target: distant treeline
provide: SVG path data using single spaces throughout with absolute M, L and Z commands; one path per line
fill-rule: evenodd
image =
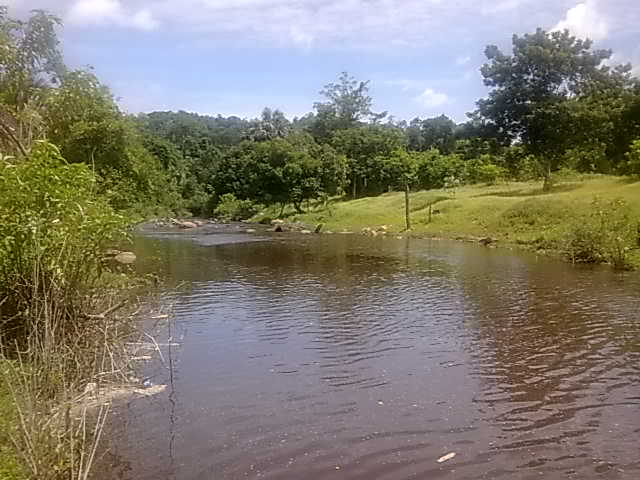
M 550 187 L 554 172 L 566 168 L 583 172 L 640 175 L 640 83 L 632 75 L 631 65 L 608 66 L 612 51 L 593 49 L 590 41 L 573 37 L 567 32 L 537 32 L 513 37 L 513 51 L 507 55 L 494 46 L 485 47 L 487 62 L 480 70 L 491 93 L 480 101 L 465 123 L 457 124 L 445 116 L 399 121 L 385 112 L 373 113 L 368 81 L 358 81 L 345 72 L 321 90 L 319 100 L 308 115 L 290 120 L 278 109 L 265 108 L 258 119 L 201 115 L 182 111 L 127 115 L 121 111 L 108 88 L 99 81 L 91 70 L 69 70 L 64 64 L 56 33 L 59 18 L 38 10 L 26 21 L 11 19 L 4 8 L 0 12 L 0 147 L 3 155 L 26 158 L 37 141 L 45 139 L 56 145 L 67 162 L 88 164 L 97 175 L 98 193 L 105 196 L 114 207 L 147 215 L 167 211 L 209 215 L 223 195 L 266 205 L 291 204 L 301 211 L 305 201 L 339 195 L 366 196 L 400 188 L 428 189 L 461 183 L 492 183 L 505 179 L 540 179 Z

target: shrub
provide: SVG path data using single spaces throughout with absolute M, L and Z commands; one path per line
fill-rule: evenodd
M 574 262 L 590 263 L 605 262 L 610 263 L 615 269 L 630 269 L 634 267 L 632 258 L 634 251 L 639 248 L 640 224 L 632 218 L 630 210 L 623 200 L 618 199 L 605 202 L 597 198 L 592 201 L 592 211 L 587 215 L 579 217 L 570 225 L 565 237 L 564 251 L 568 258 Z
M 235 195 L 231 193 L 222 195 L 214 212 L 214 213 L 225 221 L 236 221 L 250 218 L 260 210 L 260 207 L 252 201 L 248 199 L 244 200 L 237 199 Z
M 114 291 L 108 288 L 103 276 L 102 254 L 107 247 L 124 239 L 126 219 L 114 211 L 105 197 L 96 194 L 96 178 L 88 166 L 81 164 L 68 165 L 54 145 L 39 143 L 34 148 L 31 155 L 15 163 L 6 158 L 0 159 L 0 383 L 6 387 L 9 407 L 21 419 L 10 432 L 12 438 L 7 451 L 0 447 L 0 454 L 17 459 L 30 478 L 49 480 L 87 477 L 106 414 L 106 408 L 99 408 L 91 421 L 86 410 L 70 414 L 72 403 L 89 382 L 110 383 L 123 370 L 124 348 L 120 340 L 130 331 L 125 320 L 119 320 L 113 313 L 124 304 L 114 300 Z
M 625 173 L 633 175 L 640 175 L 640 139 L 632 142 L 629 152 L 626 153 L 627 162 L 626 163 L 626 171 Z
M 5 161 L 0 167 L 0 298 L 7 300 L 0 304 L 0 317 L 3 321 L 2 335 L 11 332 L 13 338 L 25 338 L 34 332 L 32 305 L 42 296 L 56 305 L 54 309 L 65 312 L 60 321 L 73 320 L 84 293 L 97 283 L 100 272 L 101 255 L 105 248 L 123 238 L 125 219 L 113 210 L 104 199 L 95 194 L 96 178 L 88 167 L 82 164 L 67 164 L 53 145 L 42 143 L 35 148 L 32 157 L 14 165 Z M 73 330 L 60 325 L 59 333 L 66 332 L 71 335 Z
M 495 185 L 499 181 L 507 177 L 507 171 L 503 168 L 493 164 L 487 164 L 479 167 L 476 174 L 479 182 L 485 183 L 489 185 Z
M 563 201 L 555 199 L 539 198 L 534 198 L 517 203 L 502 213 L 500 220 L 501 226 L 514 232 L 535 230 L 535 232 L 557 227 L 565 221 L 569 219 L 571 209 L 569 204 Z

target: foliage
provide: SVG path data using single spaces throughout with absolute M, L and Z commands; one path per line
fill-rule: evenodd
M 519 140 L 541 164 L 547 186 L 552 171 L 558 167 L 563 152 L 582 139 L 585 133 L 599 130 L 594 126 L 601 126 L 608 118 L 594 118 L 591 112 L 599 112 L 593 108 L 583 108 L 583 99 L 586 103 L 606 91 L 621 92 L 631 86 L 630 65 L 620 66 L 612 69 L 602 63 L 611 57 L 611 50 L 591 50 L 591 41 L 578 39 L 570 35 L 568 31 L 549 33 L 539 29 L 535 33 L 522 36 L 513 35 L 513 55 L 506 55 L 493 45 L 487 46 L 485 53 L 489 61 L 481 70 L 486 85 L 492 89 L 487 99 L 478 100 L 478 114 L 493 124 L 500 133 L 499 138 L 506 143 Z
M 103 199 L 96 194 L 96 179 L 87 166 L 67 163 L 53 145 L 42 143 L 37 145 L 28 161 L 15 165 L 4 162 L 0 167 L 0 274 L 0 297 L 7 300 L 0 307 L 0 315 L 4 320 L 3 332 L 11 332 L 19 338 L 27 338 L 31 326 L 25 316 L 27 307 L 40 290 L 56 286 L 56 302 L 60 302 L 70 314 L 81 306 L 73 304 L 72 300 L 82 286 L 91 285 L 100 273 L 100 254 L 106 247 L 121 239 L 126 219 L 112 210 Z M 30 280 L 35 264 L 39 265 L 41 285 L 35 288 Z
M 455 132 L 456 128 L 456 124 L 451 119 L 444 115 L 423 120 L 419 118 L 413 119 L 409 125 L 406 131 L 408 142 L 408 146 L 411 150 L 422 151 L 437 148 L 443 154 L 448 154 L 453 152 L 456 142 Z
M 43 11 L 35 10 L 27 21 L 12 19 L 7 14 L 7 7 L 0 6 L 0 146 L 4 152 L 22 156 L 27 154 L 32 144 L 39 136 L 43 127 L 43 121 L 41 108 L 49 86 L 58 82 L 64 70 L 55 29 L 61 22 L 58 18 Z
M 632 143 L 628 153 L 626 154 L 627 162 L 625 170 L 629 174 L 640 176 L 640 140 L 634 140 Z
M 319 141 L 326 141 L 338 130 L 356 127 L 361 121 L 371 118 L 376 121 L 384 117 L 386 113 L 376 114 L 371 111 L 372 99 L 369 93 L 369 81 L 358 81 L 346 72 L 341 72 L 337 83 L 328 83 L 320 93 L 325 98 L 325 102 L 315 102 L 314 107 L 316 114 L 310 127 L 311 132 Z
M 564 251 L 568 258 L 573 262 L 586 263 L 608 262 L 617 269 L 628 269 L 633 268 L 632 253 L 640 247 L 640 219 L 633 216 L 624 200 L 618 199 L 603 201 L 597 197 L 592 201 L 590 213 L 576 218 L 569 228 L 565 238 Z
M 238 200 L 233 193 L 228 193 L 223 195 L 222 195 L 214 212 L 216 216 L 225 221 L 237 221 L 247 219 L 252 217 L 259 211 L 259 207 L 250 200 Z

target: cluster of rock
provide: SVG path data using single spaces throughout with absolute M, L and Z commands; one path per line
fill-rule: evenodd
M 386 235 L 388 232 L 389 226 L 385 225 L 382 225 L 378 227 L 366 227 L 361 230 L 362 235 L 377 237 L 376 236 L 382 235 Z
M 324 224 L 319 224 L 314 228 L 300 222 L 287 223 L 287 222 L 281 219 L 275 219 L 270 222 L 273 227 L 273 232 L 295 232 L 303 234 L 320 233 Z

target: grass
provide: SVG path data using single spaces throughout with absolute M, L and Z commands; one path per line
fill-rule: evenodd
M 0 480 L 25 480 L 28 478 L 24 471 L 20 465 L 20 459 L 15 457 L 15 451 L 12 447 L 12 441 L 9 433 L 13 431 L 15 434 L 17 421 L 17 414 L 13 400 L 3 380 L 3 375 L 0 375 Z M 0 370 L 6 368 L 0 359 Z
M 542 192 L 542 182 L 514 182 L 491 186 L 475 185 L 458 188 L 455 193 L 441 190 L 422 191 L 411 193 L 410 202 L 412 233 L 449 238 L 461 236 L 489 237 L 506 243 L 527 246 L 540 250 L 551 249 L 556 245 L 565 230 L 566 225 L 591 212 L 593 199 L 597 197 L 605 201 L 621 199 L 627 203 L 634 217 L 640 218 L 640 182 L 621 177 L 598 175 L 589 175 L 558 182 L 550 192 Z M 285 212 L 289 219 L 314 225 L 323 222 L 325 231 L 354 231 L 386 225 L 389 232 L 401 232 L 405 230 L 404 209 L 404 192 L 392 192 L 375 197 L 333 202 L 326 208 L 318 207 L 312 208 L 302 215 L 297 215 L 292 211 Z M 433 204 L 432 222 L 428 222 L 428 204 Z

